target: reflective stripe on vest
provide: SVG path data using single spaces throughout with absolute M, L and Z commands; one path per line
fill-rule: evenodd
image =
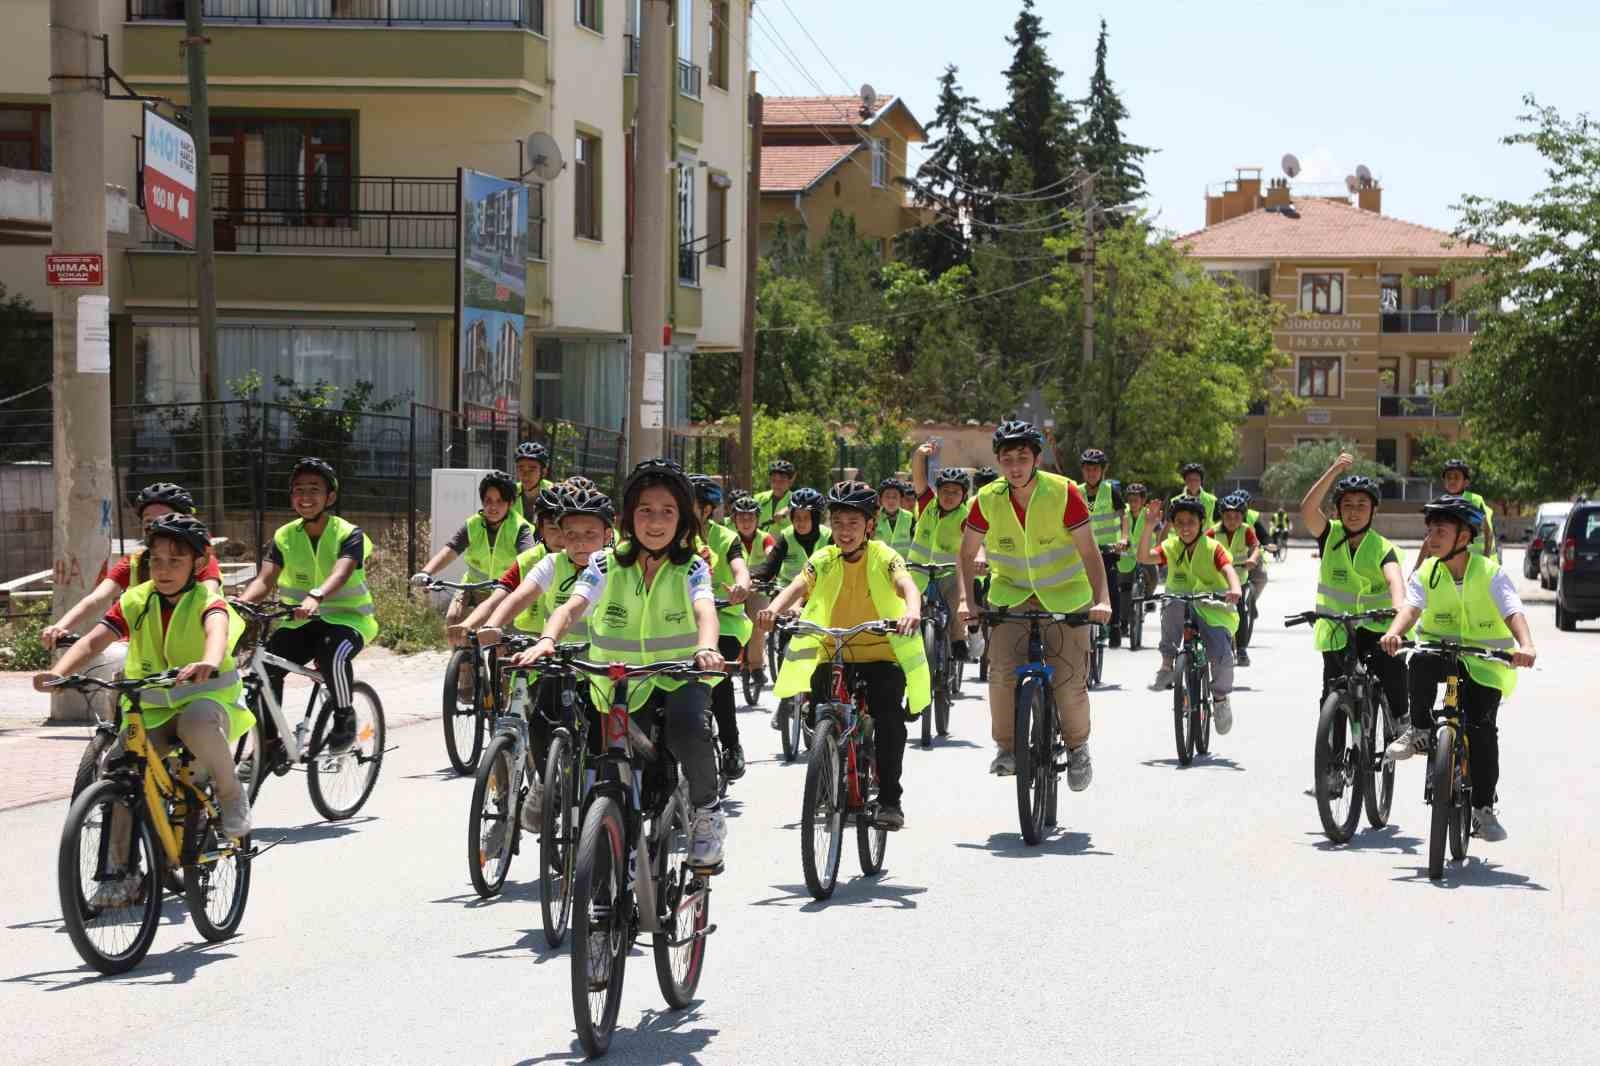
M 1001 478 L 980 490 L 975 501 L 988 526 L 983 542 L 992 577 L 989 593 L 990 602 L 997 606 L 1014 606 L 1036 596 L 1048 611 L 1072 612 L 1089 606 L 1093 594 L 1072 533 L 1064 528 L 1062 521 L 1068 498 L 1068 480 L 1058 475 L 1040 471 L 1028 505 L 1026 527 L 1019 521 L 1011 500 L 1008 482 Z
M 1354 613 L 1392 606 L 1387 584 L 1382 572 L 1382 561 L 1392 549 L 1392 544 L 1370 527 L 1362 534 L 1360 542 L 1352 553 L 1343 523 L 1336 519 L 1330 521 L 1323 541 L 1324 549 L 1320 564 L 1316 598 L 1317 609 L 1331 613 Z M 1345 647 L 1346 631 L 1344 626 L 1320 619 L 1314 627 L 1314 645 L 1318 651 L 1335 651 Z M 1381 632 L 1387 629 L 1386 622 L 1365 622 L 1360 628 Z
M 885 512 L 880 513 L 876 525 L 875 539 L 887 544 L 903 556 L 909 557 L 908 553 L 913 540 L 917 517 L 907 508 L 900 508 L 892 518 Z
M 1469 556 L 1459 592 L 1454 578 L 1437 557 L 1428 559 L 1416 573 L 1428 597 L 1419 621 L 1418 631 L 1420 639 L 1455 641 L 1465 646 L 1489 650 L 1510 651 L 1516 647 L 1515 639 L 1500 613 L 1490 586 L 1500 567 L 1486 556 Z M 1463 657 L 1462 662 L 1474 682 L 1499 689 L 1507 697 L 1515 690 L 1517 680 L 1515 670 L 1508 664 Z
M 942 513 L 936 498 L 922 513 L 917 522 L 912 542 L 906 556 L 908 562 L 924 565 L 956 565 L 963 536 L 963 528 L 972 502 L 966 500 L 948 513 Z M 911 575 L 919 591 L 925 593 L 929 580 L 928 575 L 914 570 Z
M 325 582 L 338 562 L 340 546 L 356 528 L 338 515 L 330 515 L 314 549 L 301 519 L 287 524 L 275 531 L 274 541 L 284 561 L 278 587 L 279 601 L 291 605 L 300 603 L 311 589 Z M 368 643 L 377 636 L 379 629 L 370 592 L 365 581 L 364 564 L 371 551 L 370 539 L 363 537 L 363 557 L 342 587 L 320 603 L 317 617 L 331 624 L 345 625 L 357 631 Z M 282 623 L 282 628 L 291 629 L 306 624 L 305 620 L 291 620 Z
M 255 719 L 243 705 L 243 688 L 232 650 L 245 629 L 242 619 L 217 593 L 197 583 L 177 601 L 163 630 L 160 598 L 151 581 L 127 589 L 118 602 L 130 632 L 124 672 L 129 679 L 138 679 L 205 660 L 204 614 L 216 603 L 222 602 L 228 619 L 227 649 L 214 676 L 203 682 L 192 682 L 161 689 L 151 689 L 140 694 L 146 728 L 155 728 L 165 723 L 189 703 L 203 698 L 221 705 L 229 715 L 228 735 L 231 743 L 253 726 Z
M 1115 544 L 1120 537 L 1121 527 L 1121 513 L 1113 510 L 1113 492 L 1109 481 L 1102 479 L 1098 486 L 1094 499 L 1090 504 L 1090 517 L 1091 527 L 1096 543 L 1104 546 Z M 1081 488 L 1087 495 L 1087 485 Z
M 468 536 L 468 544 L 462 558 L 466 568 L 466 581 L 477 582 L 499 577 L 512 565 L 517 555 L 517 544 L 521 527 L 528 523 L 519 516 L 509 514 L 496 529 L 494 542 L 490 544 L 488 522 L 481 512 L 468 518 L 465 526 Z
M 606 577 L 602 595 L 589 611 L 591 650 L 603 654 L 608 661 L 637 665 L 692 658 L 699 647 L 698 630 L 688 592 L 688 574 L 693 563 L 662 563 L 648 589 L 644 587 L 642 558 L 632 568 L 619 566 L 613 549 L 607 549 L 601 558 Z M 681 679 L 649 678 L 629 682 L 628 701 L 630 711 L 638 711 L 656 689 L 673 690 L 685 683 Z M 605 678 L 592 679 L 590 689 L 597 708 L 610 705 L 613 684 Z
M 1182 542 L 1175 534 L 1163 541 L 1162 547 L 1167 566 L 1166 590 L 1170 593 L 1188 595 L 1206 593 L 1224 594 L 1229 588 L 1227 579 L 1215 563 L 1215 553 L 1220 544 L 1210 536 L 1202 536 L 1196 542 L 1192 553 L 1186 553 Z M 1232 607 L 1216 604 L 1195 604 L 1195 610 L 1209 624 L 1235 632 L 1238 624 L 1237 610 Z
M 734 586 L 735 580 L 729 557 L 733 549 L 741 543 L 736 530 L 713 523 L 706 531 L 705 543 L 712 553 L 712 575 L 715 588 L 724 599 Z M 754 629 L 754 624 L 743 604 L 735 604 L 718 610 L 719 635 L 734 638 L 742 645 L 748 641 Z

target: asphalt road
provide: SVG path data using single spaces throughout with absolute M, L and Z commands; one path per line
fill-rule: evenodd
M 803 766 L 780 766 L 765 711 L 742 716 L 751 773 L 734 787 L 727 873 L 716 879 L 703 999 L 684 1013 L 665 1012 L 647 949 L 633 958 L 611 1060 L 636 1063 L 831 1062 L 1345 1063 L 1370 1059 L 1593 1064 L 1600 1056 L 1593 1018 L 1600 1003 L 1600 832 L 1600 729 L 1594 685 L 1600 630 L 1556 633 L 1548 604 L 1529 604 L 1542 661 L 1502 713 L 1502 812 L 1511 839 L 1483 845 L 1438 884 L 1428 882 L 1420 759 L 1400 768 L 1392 827 L 1330 848 L 1309 793 L 1319 663 L 1304 629 L 1284 631 L 1281 614 L 1310 606 L 1315 562 L 1297 550 L 1268 585 L 1252 668 L 1241 671 L 1234 730 L 1190 769 L 1175 765 L 1168 696 L 1146 692 L 1156 653 L 1112 652 L 1107 669 L 1116 688 L 1094 694 L 1094 787 L 1061 797 L 1062 827 L 1037 849 L 1020 842 L 1012 782 L 990 778 L 986 700 L 959 702 L 949 743 L 907 753 L 907 830 L 891 837 L 883 875 L 861 878 L 847 840 L 843 883 L 830 903 L 813 903 L 803 889 L 797 829 Z M 0 870 L 0 1062 L 15 1063 L 198 1061 L 221 1063 L 510 1063 L 574 1058 L 566 953 L 544 948 L 531 857 L 524 853 L 502 898 L 482 904 L 467 883 L 464 833 L 471 781 L 449 776 L 436 721 L 398 729 L 376 793 L 362 816 L 344 825 L 319 822 L 297 777 L 271 782 L 257 811 L 258 839 L 289 839 L 260 860 L 240 937 L 206 946 L 175 902 L 148 958 L 130 976 L 100 979 L 81 965 L 60 925 L 54 871 L 62 801 L 0 813 L 8 860 Z

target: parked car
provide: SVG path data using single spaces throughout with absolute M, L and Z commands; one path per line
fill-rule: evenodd
M 1540 577 L 1541 556 L 1544 545 L 1553 538 L 1559 522 L 1553 520 L 1536 525 L 1526 548 L 1523 563 L 1523 576 L 1528 579 L 1534 579 Z
M 1554 590 L 1557 586 L 1560 571 L 1561 555 L 1560 522 L 1550 524 L 1552 528 L 1545 538 L 1538 560 L 1538 574 L 1541 587 L 1548 590 Z
M 1564 631 L 1574 630 L 1578 622 L 1587 619 L 1600 618 L 1600 502 L 1578 501 L 1567 515 L 1561 534 L 1561 566 L 1557 585 L 1555 611 L 1557 628 Z

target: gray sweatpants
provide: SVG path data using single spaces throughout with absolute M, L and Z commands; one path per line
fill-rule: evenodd
M 1207 623 L 1201 618 L 1199 631 L 1210 661 L 1213 694 L 1218 697 L 1227 696 L 1233 688 L 1235 666 L 1232 635 L 1228 629 Z M 1161 617 L 1161 638 L 1159 648 L 1164 660 L 1170 661 L 1176 657 L 1182 644 L 1185 607 L 1184 603 L 1170 602 L 1163 606 Z

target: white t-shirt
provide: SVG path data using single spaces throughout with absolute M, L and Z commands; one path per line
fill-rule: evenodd
M 1525 613 L 1523 605 L 1514 583 L 1506 570 L 1501 569 L 1491 581 L 1490 592 L 1502 618 L 1509 618 L 1512 614 Z M 1419 572 L 1412 575 L 1406 584 L 1406 604 L 1419 610 L 1424 610 L 1427 602 L 1427 592 Z M 1462 582 L 1456 582 L 1458 594 L 1462 591 Z
M 586 604 L 580 617 L 586 617 L 592 607 L 603 595 L 608 575 L 596 565 L 603 555 L 597 553 L 579 577 L 572 591 L 572 597 L 583 599 Z M 715 600 L 710 568 L 702 558 L 697 556 L 692 559 L 686 575 L 686 579 L 690 602 Z M 605 557 L 609 559 L 611 554 L 606 553 Z M 540 572 L 536 566 L 534 573 Z M 613 560 L 609 565 L 616 565 Z

